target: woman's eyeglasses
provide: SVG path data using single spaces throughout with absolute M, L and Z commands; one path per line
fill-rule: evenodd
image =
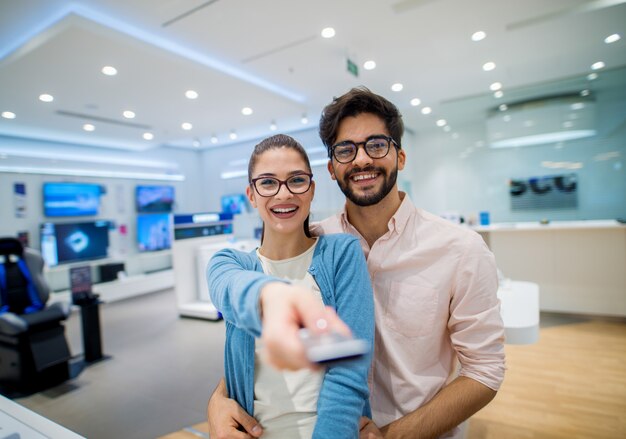
M 282 180 L 272 177 L 259 177 L 251 180 L 251 183 L 259 195 L 263 197 L 270 197 L 274 196 L 279 192 L 282 185 L 285 185 L 292 194 L 302 194 L 306 192 L 310 189 L 313 175 L 306 173 L 302 173 L 291 176 L 286 180 Z

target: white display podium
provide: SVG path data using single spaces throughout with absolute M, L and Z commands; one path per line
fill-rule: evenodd
M 539 287 L 536 283 L 517 281 L 506 279 L 500 284 L 497 295 L 501 302 L 501 315 L 503 320 L 505 331 L 506 343 L 511 344 L 529 344 L 537 342 L 539 338 L 539 323 L 540 319 L 539 302 Z
M 205 271 L 210 258 L 217 252 L 224 248 L 233 248 L 243 251 L 252 251 L 260 244 L 257 240 L 249 240 L 235 241 L 232 234 L 205 236 L 190 239 L 176 240 L 173 245 L 173 266 L 179 315 L 210 320 L 217 320 L 221 318 L 217 310 L 211 301 L 207 285 Z

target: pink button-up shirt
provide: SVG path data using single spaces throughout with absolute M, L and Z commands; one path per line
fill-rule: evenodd
M 415 207 L 407 195 L 402 193 L 404 197 L 400 207 L 388 223 L 388 231 L 370 247 L 363 237 L 348 221 L 345 211 L 317 224 L 326 233 L 349 233 L 359 238 L 366 257 L 374 291 L 376 327 L 375 348 L 370 387 L 374 423 L 383 426 L 413 411 L 427 402 L 446 384 L 457 376 L 457 367 L 460 362 L 459 374 L 476 380 L 494 390 L 498 390 L 504 376 L 505 363 L 504 350 L 504 329 L 496 294 L 498 286 L 496 266 L 493 255 L 478 234 Z M 457 428 L 446 437 L 460 436 Z

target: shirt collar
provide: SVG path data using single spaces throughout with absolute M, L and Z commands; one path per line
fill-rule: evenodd
M 388 226 L 389 230 L 398 234 L 402 234 L 408 222 L 411 215 L 415 208 L 408 194 L 401 191 L 399 192 L 401 199 L 401 204 L 389 221 Z M 343 211 L 340 214 L 340 219 L 343 230 L 351 230 L 356 231 L 353 225 L 348 222 L 346 206 L 344 205 Z

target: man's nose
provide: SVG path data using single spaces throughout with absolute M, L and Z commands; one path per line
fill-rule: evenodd
M 364 167 L 368 165 L 372 164 L 372 160 L 366 152 L 365 147 L 364 145 L 359 145 L 355 158 L 353 162 L 356 166 L 360 167 Z

